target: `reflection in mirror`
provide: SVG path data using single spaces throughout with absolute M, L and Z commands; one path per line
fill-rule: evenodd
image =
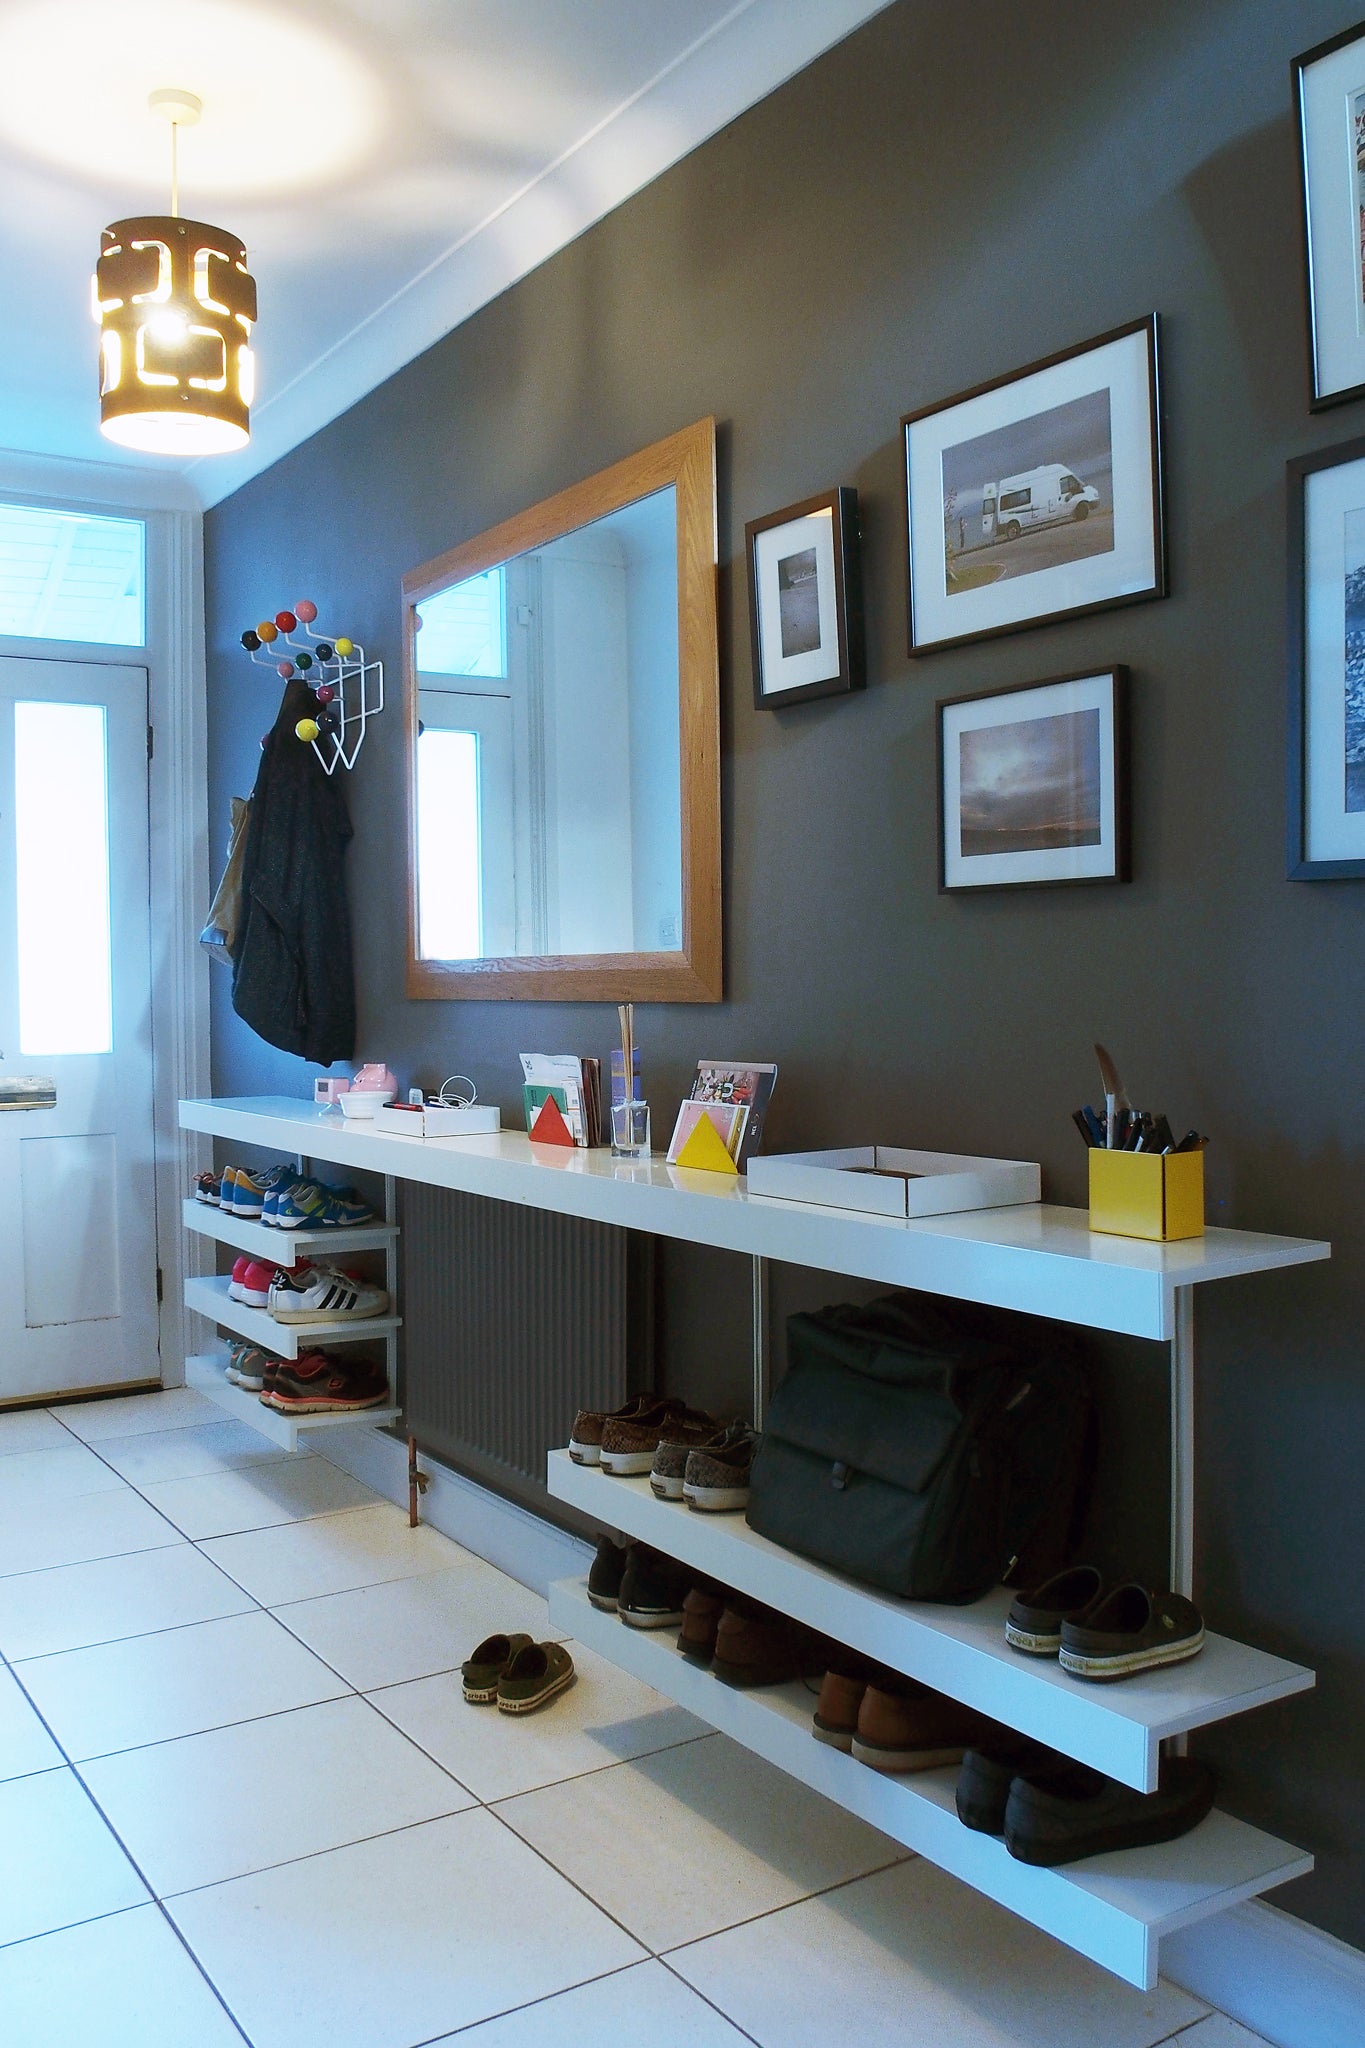
M 415 606 L 418 738 L 417 837 L 418 955 L 435 960 L 676 952 L 683 941 L 676 488 L 672 485 L 423 599 Z

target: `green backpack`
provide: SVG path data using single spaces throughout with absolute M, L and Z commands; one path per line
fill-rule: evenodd
M 1005 1578 L 1036 1584 L 1068 1561 L 1084 1479 L 1092 1462 L 1090 1382 L 1075 1333 L 1064 1324 L 903 1292 L 860 1307 L 837 1306 L 788 1320 L 788 1368 L 772 1399 L 752 1471 L 747 1522 L 763 1536 L 878 1589 L 910 1599 L 959 1603 L 979 1598 Z

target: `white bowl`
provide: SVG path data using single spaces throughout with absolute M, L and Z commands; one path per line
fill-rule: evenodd
M 344 1116 L 349 1119 L 373 1119 L 377 1108 L 394 1100 L 394 1090 L 353 1090 L 339 1097 L 339 1103 Z

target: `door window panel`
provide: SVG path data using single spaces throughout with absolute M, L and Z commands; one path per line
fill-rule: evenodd
M 112 1012 L 106 723 L 102 705 L 20 701 L 14 705 L 16 877 L 20 1048 L 23 1057 L 102 1054 L 112 1050 Z

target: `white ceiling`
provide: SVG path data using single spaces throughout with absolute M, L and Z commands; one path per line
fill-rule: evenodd
M 238 456 L 202 460 L 187 471 L 197 498 L 210 505 L 288 450 L 886 4 L 886 0 L 451 0 L 0 0 L 0 268 L 6 304 L 0 351 L 0 449 L 82 462 L 156 464 L 115 454 L 100 435 L 88 280 L 105 221 L 168 205 L 168 133 L 146 110 L 147 92 L 163 85 L 189 88 L 205 102 L 201 126 L 180 133 L 181 210 L 241 235 L 259 285 L 258 392 L 251 447 Z

